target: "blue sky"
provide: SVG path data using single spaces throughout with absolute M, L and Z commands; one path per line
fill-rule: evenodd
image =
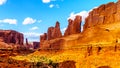
M 67 19 L 70 18 L 74 19 L 74 16 L 77 15 L 82 15 L 84 21 L 84 19 L 87 15 L 88 17 L 88 12 L 94 8 L 100 6 L 101 4 L 105 4 L 109 2 L 115 2 L 118 0 L 0 0 L 0 29 L 8 29 L 15 30 L 21 32 L 25 35 L 25 38 L 28 38 L 29 41 L 39 41 L 39 36 L 45 32 L 47 32 L 48 27 L 53 26 L 54 26 L 56 21 L 59 21 L 60 23 L 60 28 L 63 33 L 68 24 Z

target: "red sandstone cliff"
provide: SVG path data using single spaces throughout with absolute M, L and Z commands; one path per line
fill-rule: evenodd
M 24 38 L 23 34 L 13 30 L 0 30 L 0 38 L 1 42 L 10 43 L 23 45 L 24 39 Z
M 87 17 L 85 21 L 84 30 L 86 29 L 94 26 L 108 24 L 113 23 L 120 22 L 120 2 L 114 3 L 115 2 L 111 2 L 107 4 L 104 4 L 98 7 L 99 8 L 92 9 L 94 10 L 90 12 L 88 17 Z
M 75 20 L 74 21 L 70 19 L 68 21 L 69 23 L 67 28 L 64 34 L 64 36 L 67 36 L 72 34 L 76 34 L 81 32 L 80 29 L 81 31 L 81 27 L 82 17 L 80 16 L 76 16 Z
M 62 34 L 60 30 L 60 24 L 57 20 L 55 27 L 49 27 L 47 33 L 44 33 L 44 34 L 40 36 L 40 46 L 41 48 L 45 47 L 49 47 L 48 48 L 54 45 L 51 45 L 48 43 L 49 41 L 50 40 L 58 38 L 61 38 L 62 36 Z
M 62 46 L 68 47 L 71 46 L 81 45 L 96 44 L 94 45 L 99 44 L 109 44 L 115 42 L 117 39 L 119 43 L 120 41 L 120 26 L 119 28 L 120 24 L 120 1 L 119 1 L 116 3 L 111 2 L 107 4 L 104 4 L 100 6 L 99 7 L 94 9 L 90 12 L 88 17 L 86 18 L 83 30 L 83 32 L 80 32 L 81 26 L 81 16 L 76 16 L 75 20 L 71 20 L 71 19 L 68 20 L 69 24 L 64 34 L 64 37 L 53 37 L 53 34 L 55 27 L 53 27 L 49 28 L 48 32 L 49 40 L 48 39 L 44 42 L 42 46 L 48 47 L 48 48 L 52 46 L 53 47 L 55 47 L 51 45 L 54 45 L 52 44 L 58 42 L 59 44 L 58 40 L 62 40 Z M 61 46 L 61 44 L 59 45 L 60 44 L 56 45 L 54 46 Z

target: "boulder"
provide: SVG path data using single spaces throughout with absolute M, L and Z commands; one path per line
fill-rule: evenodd
M 66 61 L 59 63 L 59 64 L 58 68 L 76 68 L 75 63 L 74 61 Z

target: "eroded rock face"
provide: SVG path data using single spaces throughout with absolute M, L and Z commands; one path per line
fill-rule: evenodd
M 53 38 L 53 39 L 62 37 L 62 34 L 60 30 L 60 25 L 58 21 L 57 20 L 54 30 L 52 34 Z
M 91 27 L 98 25 L 108 24 L 113 23 L 120 22 L 120 1 L 116 2 L 118 3 L 111 2 L 107 4 L 104 4 L 97 8 L 93 9 L 94 10 L 90 12 L 88 17 L 87 17 L 85 21 L 84 30 Z
M 76 16 L 75 20 L 74 21 L 70 19 L 68 21 L 69 23 L 67 28 L 64 34 L 64 36 L 67 36 L 73 34 L 80 33 L 81 31 L 80 32 L 81 28 L 82 17 L 80 16 Z
M 44 35 L 40 35 L 40 47 L 43 47 L 44 40 L 45 42 L 47 39 L 47 33 L 42 34 Z
M 47 33 L 44 33 L 44 34 L 40 36 L 40 40 L 41 42 L 45 40 L 47 40 Z
M 62 34 L 60 30 L 60 25 L 58 21 L 57 20 L 55 27 L 49 27 L 47 33 L 44 33 L 44 35 L 41 35 L 40 38 L 40 46 L 41 48 L 45 47 L 49 48 L 53 47 L 51 48 L 56 48 L 58 46 L 54 46 L 54 44 L 48 41 L 50 41 L 50 40 L 62 37 Z M 46 42 L 46 43 L 43 42 L 47 41 Z M 57 43 L 56 42 L 56 44 L 57 44 Z
M 49 40 L 62 37 L 62 34 L 60 30 L 60 25 L 58 21 L 57 20 L 55 27 L 49 27 L 48 30 L 48 34 L 47 32 L 48 36 L 48 40 Z
M 69 19 L 68 22 L 69 23 L 67 28 L 64 34 L 64 36 L 70 35 L 71 33 L 73 21 L 72 19 Z
M 24 38 L 23 34 L 13 30 L 0 30 L 0 39 L 3 41 L 1 42 L 10 43 L 23 45 Z
M 48 41 L 49 40 L 53 39 L 53 32 L 55 28 L 53 27 L 49 27 L 47 33 L 48 37 Z
M 56 40 L 56 41 L 49 44 L 49 48 L 54 49 L 62 49 L 63 46 L 61 45 L 63 45 L 65 41 L 63 39 L 60 39 Z

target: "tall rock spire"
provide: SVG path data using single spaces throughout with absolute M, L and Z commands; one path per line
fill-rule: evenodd
M 67 36 L 72 34 L 76 34 L 81 32 L 80 29 L 81 31 L 81 27 L 82 17 L 78 15 L 77 15 L 74 20 L 69 19 L 68 21 L 69 23 L 67 28 L 64 34 L 64 36 Z

